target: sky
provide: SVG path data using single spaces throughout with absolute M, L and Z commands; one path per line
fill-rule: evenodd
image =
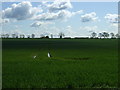
M 0 27 L 2 27 L 2 31 L 0 31 L 1 35 L 3 33 L 7 33 L 12 34 L 14 33 L 19 35 L 22 34 L 28 35 L 33 33 L 34 34 L 38 37 L 42 35 L 48 35 L 53 34 L 55 38 L 56 37 L 57 37 L 60 32 L 62 32 L 64 33 L 66 37 L 77 37 L 90 36 L 92 32 L 100 33 L 101 32 L 105 31 L 109 33 L 113 32 L 114 34 L 118 33 L 118 21 L 119 23 L 118 16 L 118 3 L 116 2 L 71 2 L 68 0 L 57 0 L 53 2 L 31 2 L 27 1 L 17 2 L 3 2 L 2 5 L 2 9 L 0 15 L 1 13 L 2 17 L 0 21 Z

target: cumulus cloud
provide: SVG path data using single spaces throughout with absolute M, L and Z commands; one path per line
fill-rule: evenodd
M 118 23 L 114 23 L 110 24 L 111 27 L 115 27 L 118 28 Z
M 12 4 L 10 8 L 6 8 L 6 9 L 2 11 L 2 16 L 3 14 L 2 18 L 7 18 L 19 20 L 23 20 L 31 18 L 36 14 L 37 14 L 37 13 L 42 11 L 43 10 L 36 7 L 32 7 L 32 4 L 28 1 L 23 1 L 23 2 L 16 4 Z
M 28 1 L 24 1 L 17 4 L 12 4 L 11 7 L 9 7 L 2 11 L 2 18 L 5 19 L 9 19 L 11 22 L 11 19 L 15 21 L 16 20 L 23 20 L 30 19 L 34 19 L 38 21 L 42 21 L 41 20 L 45 21 L 56 20 L 60 19 L 67 20 L 65 19 L 72 17 L 70 16 L 74 16 L 74 15 L 83 13 L 83 11 L 82 10 L 74 12 L 71 12 L 65 9 L 72 8 L 72 6 L 70 2 L 70 0 L 55 0 L 53 3 L 49 4 L 47 2 L 43 2 L 43 5 L 44 3 L 46 8 L 44 11 L 44 6 L 43 8 L 41 3 L 41 5 L 37 7 L 33 7 L 31 3 Z M 37 22 L 36 24 L 38 26 L 39 26 Z M 48 11 L 46 10 L 47 8 L 48 10 Z
M 0 26 L 9 22 L 9 19 L 2 19 L 2 13 L 0 11 Z
M 81 16 L 81 21 L 84 22 L 86 22 L 95 21 L 99 18 L 97 17 L 95 12 L 92 12 Z
M 63 10 L 61 11 L 60 11 L 56 13 L 48 13 L 50 12 L 44 13 L 42 14 L 37 16 L 36 19 L 39 20 L 54 20 L 67 17 L 71 17 L 71 13 L 69 11 Z
M 70 2 L 70 0 L 56 0 L 51 4 L 47 5 L 47 7 L 48 7 L 50 12 L 59 11 L 57 10 L 62 10 L 70 8 L 72 8 L 72 6 Z
M 80 11 L 72 12 L 72 15 L 83 14 L 83 10 L 78 10 Z
M 43 22 L 37 21 L 33 23 L 29 26 L 34 27 L 40 27 L 41 25 L 54 24 L 53 22 Z
M 118 19 L 118 14 L 107 14 L 105 15 L 107 16 L 103 17 L 111 23 L 119 23 L 120 21 L 119 17 Z
M 9 23 L 10 20 L 8 19 L 4 19 L 0 18 L 0 25 L 2 25 L 8 23 Z
M 80 14 L 84 11 L 81 10 L 76 12 L 71 12 L 67 10 L 63 10 L 59 11 L 56 13 L 55 13 L 51 12 L 53 13 L 49 12 L 38 15 L 35 19 L 38 20 L 51 20 L 64 19 L 69 18 L 74 15 L 79 14 Z
M 38 27 L 42 25 L 42 22 L 35 22 L 30 25 L 32 27 Z
M 66 20 L 66 19 L 71 17 L 72 16 L 79 14 L 82 14 L 83 12 L 83 10 L 80 10 L 75 12 L 71 12 L 66 9 L 71 8 L 72 8 L 72 6 L 70 2 L 70 0 L 55 0 L 53 3 L 49 4 L 46 2 L 42 2 L 45 4 L 43 4 L 45 9 L 46 6 L 48 10 L 48 11 L 38 15 L 35 17 L 35 20 L 41 20 L 45 21 L 56 20 L 61 19 Z

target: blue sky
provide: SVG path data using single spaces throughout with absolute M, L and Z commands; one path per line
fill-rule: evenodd
M 13 14 L 19 13 L 21 11 L 20 15 L 23 11 L 22 6 L 21 9 L 18 13 L 17 11 L 14 11 L 13 13 L 12 9 L 10 10 L 12 11 L 5 10 L 9 7 L 10 9 L 12 4 L 16 3 L 16 7 L 17 5 L 22 2 L 12 2 L 13 3 L 8 2 L 2 3 L 2 10 L 4 10 L 3 19 L 8 19 L 9 22 L 2 24 L 3 30 L 1 33 L 8 33 L 12 34 L 13 33 L 22 34 L 26 34 L 26 35 L 34 33 L 36 36 L 40 36 L 42 34 L 48 35 L 52 34 L 57 36 L 59 32 L 63 32 L 67 36 L 75 37 L 76 36 L 90 36 L 90 32 L 97 32 L 97 33 L 105 31 L 110 33 L 112 32 L 117 33 L 117 23 L 116 19 L 118 12 L 118 3 L 116 2 L 69 2 L 69 1 L 66 3 L 58 3 L 54 2 L 48 3 L 50 2 L 44 2 L 44 4 L 36 2 L 37 3 L 25 3 L 29 5 L 31 4 L 32 6 L 32 8 L 30 7 L 31 10 L 34 7 L 38 8 L 34 10 L 36 14 L 37 15 L 31 16 L 34 14 L 28 15 L 30 14 L 25 15 L 26 13 L 22 13 L 23 17 L 20 16 L 18 17 L 14 15 Z M 24 8 L 24 6 L 26 4 L 23 3 L 22 4 Z M 60 8 L 59 5 L 62 5 Z M 12 13 L 12 17 L 11 14 L 9 13 Z M 26 9 L 27 7 L 27 6 L 25 7 Z M 29 10 L 29 6 L 28 7 Z M 27 13 L 27 9 L 26 10 Z M 28 17 L 29 15 L 29 19 Z

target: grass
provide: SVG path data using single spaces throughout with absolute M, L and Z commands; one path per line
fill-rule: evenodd
M 88 88 L 94 87 L 95 88 L 113 88 L 117 87 L 118 79 L 118 61 L 117 56 L 118 58 L 117 51 L 117 40 L 115 39 L 106 39 L 102 40 L 98 39 L 3 39 L 3 71 L 2 75 L 3 81 L 3 88 L 79 88 L 83 87 Z M 52 56 L 52 58 L 48 58 L 47 55 L 48 52 L 50 52 Z M 32 59 L 35 54 L 38 58 Z

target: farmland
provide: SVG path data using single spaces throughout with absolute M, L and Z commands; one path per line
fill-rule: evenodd
M 3 70 L 2 77 L 3 88 L 81 88 L 79 87 L 88 88 L 92 88 L 90 87 L 99 88 L 112 88 L 117 87 L 118 79 L 118 60 L 117 43 L 118 43 L 117 39 L 3 39 L 3 47 L 2 56 L 3 60 L 2 67 Z M 48 59 L 47 54 L 49 51 L 52 56 L 53 57 L 49 58 Z M 33 57 L 35 55 L 37 56 L 34 60 Z

